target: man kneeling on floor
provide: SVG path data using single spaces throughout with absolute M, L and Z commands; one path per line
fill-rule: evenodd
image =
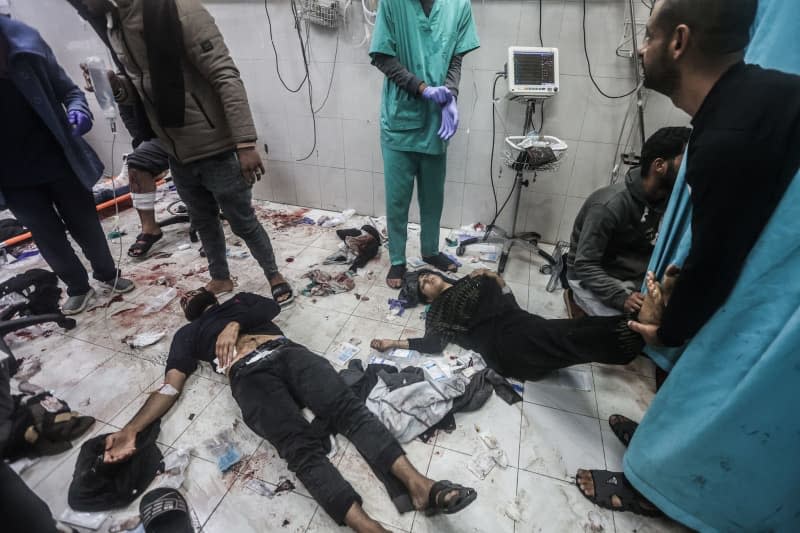
M 180 302 L 189 323 L 179 329 L 174 336 L 166 366 L 164 385 L 149 397 L 141 409 L 121 431 L 108 436 L 104 461 L 108 463 L 123 461 L 135 453 L 136 434 L 161 417 L 175 404 L 187 378 L 197 369 L 198 361 L 207 361 L 230 376 L 231 391 L 249 428 L 272 444 L 313 497 L 338 524 L 349 526 L 359 532 L 382 532 L 387 531 L 363 511 L 361 498 L 327 458 L 324 442 L 302 415 L 300 402 L 318 417 L 329 421 L 332 427 L 351 441 L 374 470 L 397 478 L 406 488 L 415 508 L 430 513 L 453 513 L 462 509 L 476 499 L 477 491 L 446 481 L 434 482 L 418 472 L 406 457 L 399 443 L 346 385 L 328 361 L 286 338 L 272 321 L 281 310 L 274 300 L 250 293 L 239 293 L 221 305 L 212 293 L 202 289 L 188 293 Z
M 640 290 L 663 215 L 674 184 L 690 132 L 689 128 L 667 127 L 657 131 L 643 144 L 640 166 L 631 168 L 623 183 L 617 183 L 597 190 L 588 198 L 576 217 L 567 258 L 567 276 L 570 287 L 564 294 L 570 318 L 577 318 L 585 314 L 592 316 L 616 316 L 622 313 L 637 313 L 641 307 L 644 297 Z

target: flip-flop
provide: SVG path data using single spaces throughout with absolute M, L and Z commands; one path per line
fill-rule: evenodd
M 271 292 L 274 300 L 282 307 L 289 305 L 294 299 L 294 294 L 292 289 L 288 282 L 284 281 L 274 286 L 271 286 Z M 288 293 L 288 297 L 282 300 L 279 299 Z
M 163 238 L 163 233 L 158 235 L 143 233 L 137 235 L 136 240 L 130 247 L 128 251 L 128 255 L 133 258 L 140 259 L 146 258 L 153 245 Z
M 159 488 L 146 493 L 142 498 L 140 505 L 140 517 L 145 533 L 194 533 L 188 504 L 180 492 L 171 488 Z
M 390 268 L 386 278 L 386 282 L 389 287 L 393 289 L 397 290 L 401 288 L 406 270 L 405 264 L 400 264 L 398 265 L 392 265 Z M 397 280 L 399 283 L 397 287 L 393 287 L 389 282 L 391 280 Z
M 580 493 L 594 504 L 600 507 L 616 511 L 629 511 L 641 515 L 651 517 L 659 517 L 663 514 L 641 495 L 628 481 L 622 472 L 613 472 L 602 470 L 589 470 L 594 486 L 594 496 L 587 495 L 582 489 L 579 482 L 579 472 L 575 475 L 576 485 Z M 614 506 L 612 500 L 613 495 L 620 499 L 621 506 Z
M 458 271 L 458 267 L 455 262 L 448 257 L 443 253 L 440 252 L 439 254 L 422 258 L 423 261 L 444 272 L 450 273 L 454 273 Z
M 622 443 L 627 447 L 632 439 L 635 431 L 638 427 L 638 423 L 635 422 L 622 415 L 614 414 L 607 419 L 613 432 Z
M 429 497 L 428 506 L 425 511 L 426 515 L 430 516 L 438 514 L 452 514 L 462 510 L 473 502 L 477 497 L 477 492 L 472 488 L 465 487 L 447 480 L 442 480 L 434 483 L 429 493 Z M 457 494 L 448 499 L 447 496 L 455 490 Z

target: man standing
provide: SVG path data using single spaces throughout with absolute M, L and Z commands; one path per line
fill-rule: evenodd
M 653 248 L 667 201 L 672 190 L 690 132 L 688 128 L 670 127 L 660 129 L 649 138 L 642 147 L 641 164 L 628 172 L 624 181 L 595 191 L 586 201 L 577 215 L 571 237 L 570 249 L 567 259 L 569 289 L 564 293 L 570 316 L 583 312 L 591 316 L 611 316 L 639 312 L 644 296 L 639 292 Z
M 444 198 L 447 141 L 454 135 L 458 126 L 457 99 L 462 57 L 479 46 L 469 0 L 381 0 L 370 50 L 373 64 L 387 76 L 383 86 L 381 116 L 381 146 L 384 163 L 387 220 L 391 266 L 386 283 L 393 288 L 399 288 L 405 271 L 408 212 L 416 178 L 421 220 L 421 254 L 424 261 L 443 271 L 456 271 L 456 265 L 439 250 L 439 230 Z
M 70 244 L 66 231 L 75 239 L 92 266 L 94 278 L 112 291 L 123 293 L 134 290 L 134 282 L 120 277 L 97 214 L 91 189 L 103 173 L 103 166 L 94 152 L 82 138 L 92 127 L 92 118 L 85 96 L 57 63 L 52 51 L 36 30 L 20 22 L 0 16 L 0 163 L 0 203 L 5 203 L 19 221 L 30 230 L 43 258 L 66 285 L 68 298 L 62 306 L 63 314 L 72 315 L 84 311 L 94 295 L 86 270 Z
M 655 267 L 662 272 L 670 261 L 683 264 L 659 325 L 629 324 L 649 343 L 648 352 L 670 373 L 634 435 L 624 459 L 624 473 L 578 470 L 576 481 L 584 495 L 601 505 L 619 510 L 653 510 L 644 499 L 691 528 L 704 531 L 794 531 L 800 512 L 800 464 L 796 459 L 800 424 L 793 410 L 797 392 L 800 295 L 796 272 L 800 266 L 800 239 L 796 224 L 800 211 L 800 77 L 742 62 L 757 8 L 760 16 L 752 34 L 760 37 L 748 50 L 747 59 L 769 66 L 781 64 L 800 74 L 800 47 L 796 41 L 797 2 L 789 0 L 659 0 L 652 12 L 642 50 L 646 85 L 669 96 L 675 105 L 691 115 L 694 128 L 685 160 L 685 188 L 680 175 L 664 222 L 671 226 L 657 244 Z M 668 353 L 661 345 L 681 348 Z
M 81 0 L 93 15 L 105 14 L 109 22 L 108 36 L 112 49 L 125 68 L 126 77 L 112 77 L 118 102 L 125 103 L 137 93 L 143 103 L 152 127 L 170 156 L 170 169 L 179 194 L 187 206 L 193 227 L 197 230 L 207 256 L 212 280 L 206 287 L 216 294 L 232 291 L 233 284 L 227 262 L 224 233 L 219 217 L 220 208 L 235 235 L 243 239 L 266 275 L 276 301 L 284 305 L 293 300 L 292 290 L 278 270 L 270 240 L 257 219 L 252 204 L 252 186 L 265 170 L 256 148 L 257 136 L 243 83 L 216 24 L 199 0 Z

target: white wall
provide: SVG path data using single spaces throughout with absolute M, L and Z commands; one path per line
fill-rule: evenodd
M 354 46 L 364 36 L 360 2 L 355 0 L 349 12 L 348 25 L 339 29 L 339 46 L 336 54 L 336 32 L 311 27 L 311 69 L 315 106 L 320 106 L 333 71 L 333 83 L 327 104 L 317 115 L 317 148 L 310 159 L 297 163 L 312 147 L 312 124 L 306 90 L 291 95 L 279 83 L 262 0 L 214 0 L 205 2 L 220 27 L 245 82 L 262 144 L 269 144 L 269 175 L 255 186 L 256 198 L 340 210 L 351 206 L 363 214 L 384 214 L 383 166 L 378 143 L 378 118 L 382 74 L 370 65 L 366 46 Z M 563 138 L 571 147 L 558 173 L 543 173 L 524 194 L 518 222 L 521 229 L 539 231 L 546 242 L 567 238 L 576 212 L 590 192 L 608 183 L 619 134 L 630 100 L 608 100 L 599 95 L 588 78 L 581 33 L 582 5 L 580 0 L 543 0 L 543 44 L 560 48 L 561 93 L 546 104 L 545 133 Z M 482 47 L 464 59 L 460 101 L 461 127 L 450 144 L 443 225 L 454 226 L 478 220 L 489 222 L 494 212 L 488 174 L 491 143 L 491 83 L 497 70 L 502 70 L 508 45 L 538 45 L 539 0 L 489 0 L 472 2 Z M 64 0 L 11 0 L 13 15 L 39 28 L 72 78 L 81 80 L 77 64 L 88 55 L 105 53 L 99 41 Z M 621 94 L 634 86 L 631 61 L 615 56 L 628 6 L 627 0 L 589 0 L 587 18 L 589 51 L 594 76 L 607 93 Z M 287 0 L 268 0 L 281 73 L 289 86 L 296 86 L 302 75 L 299 47 Z M 662 97 L 653 95 L 647 101 L 646 134 L 664 125 L 686 125 L 689 119 Z M 496 153 L 502 154 L 503 122 L 511 134 L 520 134 L 523 106 L 503 100 L 498 106 L 504 121 L 497 120 Z M 106 162 L 110 159 L 111 136 L 100 124 L 87 137 Z M 505 198 L 514 175 L 507 167 L 498 183 L 498 194 Z M 116 142 L 116 154 L 129 149 L 129 137 L 122 132 Z M 510 207 L 500 220 L 509 227 Z M 504 94 L 504 81 L 498 82 L 498 95 Z

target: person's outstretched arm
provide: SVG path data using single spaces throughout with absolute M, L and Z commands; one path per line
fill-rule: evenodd
M 137 434 L 167 413 L 176 402 L 183 388 L 187 375 L 178 370 L 172 369 L 167 371 L 164 382 L 160 389 L 152 393 L 134 417 L 118 432 L 106 436 L 104 463 L 114 463 L 122 461 L 133 455 L 136 451 L 135 445 Z

